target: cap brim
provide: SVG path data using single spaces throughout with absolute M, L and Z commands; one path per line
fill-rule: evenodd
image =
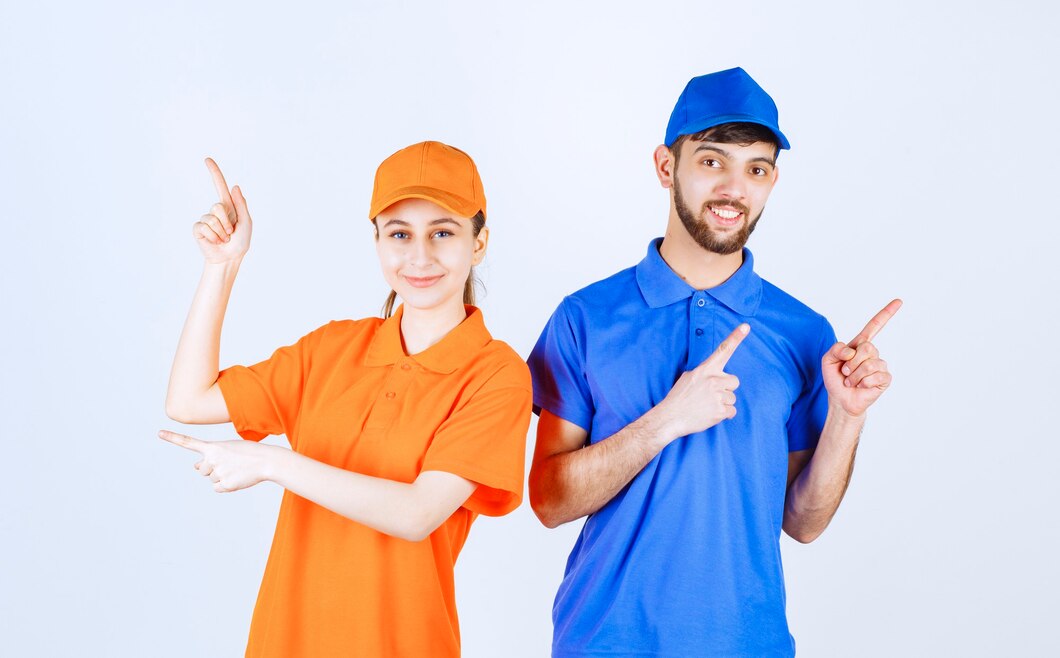
M 377 200 L 370 208 L 369 219 L 373 220 L 384 210 L 395 203 L 404 199 L 415 198 L 428 200 L 460 216 L 468 218 L 473 217 L 481 211 L 485 216 L 485 212 L 480 204 L 441 190 L 426 186 L 410 186 L 395 190 L 385 197 Z
M 666 145 L 670 147 L 681 136 L 695 134 L 713 127 L 728 123 L 751 123 L 763 126 L 773 132 L 778 141 L 780 149 L 790 150 L 790 145 L 787 139 L 780 130 L 778 126 L 768 123 L 754 116 L 733 114 L 712 117 L 698 121 L 689 122 L 679 130 L 677 134 L 672 137 Z

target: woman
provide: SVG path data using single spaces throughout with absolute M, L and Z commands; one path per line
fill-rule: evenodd
M 249 246 L 252 221 L 240 187 L 230 189 L 213 160 L 206 160 L 221 200 L 192 229 L 207 262 L 178 346 L 167 395 L 167 415 L 183 423 L 232 423 L 245 441 L 206 442 L 165 431 L 160 437 L 203 455 L 195 467 L 220 493 L 242 489 L 267 480 L 285 488 L 275 536 L 251 624 L 246 656 L 458 656 L 460 651 L 452 568 L 477 514 L 504 515 L 521 501 L 525 439 L 531 404 L 530 377 L 523 360 L 507 345 L 491 338 L 473 301 L 472 267 L 484 258 L 488 240 L 482 184 L 472 159 L 461 151 L 437 142 L 422 142 L 392 154 L 377 169 L 370 211 L 382 273 L 392 289 L 383 318 L 330 322 L 253 367 L 234 366 L 218 373 L 219 339 L 225 308 L 240 263 Z M 287 434 L 292 449 L 256 443 L 268 434 Z M 392 312 L 395 295 L 405 302 Z

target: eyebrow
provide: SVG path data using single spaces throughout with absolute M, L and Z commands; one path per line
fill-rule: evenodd
M 448 217 L 431 220 L 428 225 L 431 226 L 446 224 L 450 224 L 459 227 L 459 223 L 453 219 Z M 384 228 L 388 227 L 392 225 L 406 226 L 407 227 L 412 225 L 408 222 L 398 218 L 393 218 L 388 220 L 383 224 Z
M 731 157 L 730 153 L 720 148 L 710 145 L 703 143 L 696 147 L 693 153 L 697 153 L 701 151 L 713 151 L 718 153 L 726 157 Z
M 703 143 L 696 147 L 693 153 L 697 153 L 701 151 L 713 151 L 727 158 L 732 158 L 732 154 L 719 147 Z M 748 163 L 755 163 L 759 162 L 766 163 L 775 167 L 776 162 L 775 159 L 768 158 L 763 156 L 764 157 L 756 157 L 749 160 Z

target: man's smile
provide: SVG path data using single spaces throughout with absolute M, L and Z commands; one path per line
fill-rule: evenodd
M 715 205 L 708 205 L 707 208 L 715 222 L 722 226 L 736 226 L 743 218 L 745 213 L 744 209 L 731 206 Z

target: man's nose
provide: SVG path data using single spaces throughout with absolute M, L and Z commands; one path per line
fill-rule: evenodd
M 716 194 L 721 198 L 730 199 L 743 202 L 747 193 L 747 187 L 746 182 L 738 172 L 725 172 L 717 182 L 715 189 Z

